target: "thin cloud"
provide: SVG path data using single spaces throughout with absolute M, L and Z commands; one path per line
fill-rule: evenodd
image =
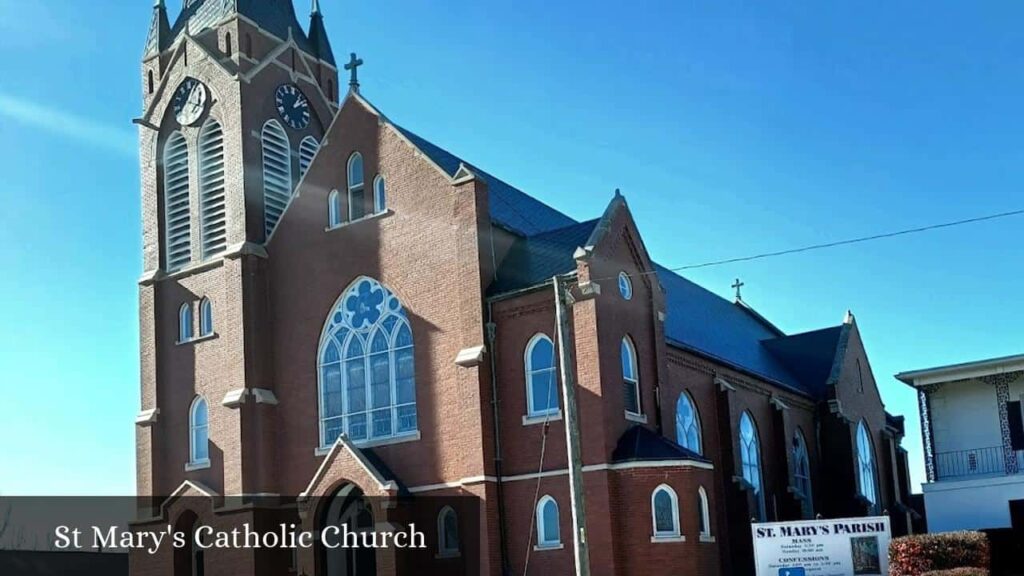
M 0 118 L 6 118 L 24 125 L 41 129 L 84 145 L 97 146 L 120 155 L 138 157 L 136 136 L 130 131 L 105 124 L 55 108 L 51 108 L 28 100 L 0 92 Z

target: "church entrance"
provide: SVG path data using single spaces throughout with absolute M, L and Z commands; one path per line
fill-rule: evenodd
M 321 527 L 336 526 L 342 530 L 341 534 L 348 533 L 360 533 L 374 530 L 373 512 L 362 490 L 352 484 L 347 484 L 341 488 L 325 503 Z M 376 549 L 359 546 L 343 546 L 331 549 L 321 545 L 320 576 L 376 576 Z M 339 535 L 337 539 L 340 543 L 343 538 Z

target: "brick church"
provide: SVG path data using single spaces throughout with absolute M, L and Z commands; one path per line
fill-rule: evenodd
M 911 529 L 903 419 L 885 412 L 854 315 L 836 326 L 788 335 L 738 298 L 729 302 L 652 261 L 625 198 L 616 192 L 584 222 L 565 215 L 393 121 L 358 90 L 359 59 L 336 62 L 317 0 L 307 27 L 300 24 L 291 0 L 188 0 L 172 21 L 163 0 L 156 1 L 142 62 L 143 113 L 135 121 L 140 131 L 144 270 L 140 281 L 141 411 L 137 418 L 138 493 L 149 498 L 137 526 L 201 527 L 268 523 L 266 513 L 310 530 L 337 523 L 388 530 L 417 521 L 428 547 L 402 555 L 392 549 L 329 551 L 322 543 L 292 552 L 274 549 L 182 550 L 132 555 L 132 574 L 172 575 L 575 574 L 576 552 L 584 549 L 593 575 L 752 574 L 751 522 L 888 514 L 896 534 Z M 578 434 L 581 500 L 572 498 L 566 420 Z M 578 419 L 571 418 L 563 397 L 562 367 L 573 381 Z M 567 303 L 565 330 L 558 332 L 556 297 Z M 270 512 L 254 502 L 279 499 Z

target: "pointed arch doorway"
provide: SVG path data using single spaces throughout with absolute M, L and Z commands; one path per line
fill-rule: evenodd
M 349 483 L 339 488 L 324 504 L 320 530 L 329 526 L 347 526 L 349 532 L 373 531 L 375 525 L 372 507 L 361 489 L 356 485 Z M 376 557 L 376 550 L 372 548 L 356 547 L 341 547 L 330 549 L 321 545 L 321 569 L 319 576 L 377 576 Z

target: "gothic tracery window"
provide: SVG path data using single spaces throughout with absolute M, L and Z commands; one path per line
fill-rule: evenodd
M 869 432 L 865 423 L 861 421 L 858 426 L 857 435 L 857 449 L 859 486 L 860 494 L 870 505 L 873 510 L 877 507 L 878 502 L 874 452 Z
M 372 278 L 362 277 L 352 284 L 332 310 L 321 339 L 319 357 L 320 395 L 320 443 L 323 448 L 330 447 L 342 433 L 355 442 L 376 441 L 414 435 L 418 432 L 415 385 L 413 336 L 407 315 L 399 299 L 389 290 Z
M 559 410 L 559 403 L 556 377 L 555 373 L 554 346 L 550 338 L 543 334 L 537 334 L 528 343 L 525 356 L 525 368 L 527 384 L 527 394 L 528 416 L 535 417 L 556 414 Z
M 806 519 L 812 519 L 814 514 L 809 456 L 805 439 L 801 431 L 797 430 L 794 436 L 792 449 L 793 487 L 801 504 L 802 515 Z
M 680 519 L 678 497 L 672 488 L 663 484 L 656 488 L 652 495 L 652 511 L 653 533 L 655 539 L 673 539 L 681 537 Z
M 702 454 L 701 427 L 699 414 L 693 401 L 687 392 L 683 392 L 678 399 L 676 409 L 676 429 L 677 443 L 686 448 L 698 454 Z
M 743 478 L 753 493 L 755 499 L 757 519 L 763 522 L 766 518 L 766 503 L 764 491 L 759 440 L 757 430 L 752 418 L 748 412 L 744 412 L 740 419 L 739 433 L 740 455 Z

